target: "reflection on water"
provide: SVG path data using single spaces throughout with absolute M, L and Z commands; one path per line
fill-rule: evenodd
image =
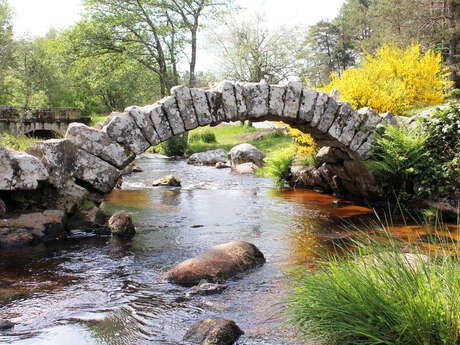
M 153 159 L 146 155 L 136 162 L 145 171 L 131 176 L 124 181 L 122 190 L 112 192 L 107 198 L 105 208 L 109 213 L 124 209 L 132 213 L 138 231 L 135 237 L 128 241 L 109 238 L 75 239 L 53 244 L 0 253 L 0 317 L 18 323 L 14 329 L 0 334 L 0 342 L 12 344 L 75 344 L 82 345 L 105 344 L 179 344 L 183 336 L 192 323 L 207 317 L 233 319 L 245 332 L 237 344 L 305 344 L 305 340 L 297 340 L 290 330 L 282 326 L 281 302 L 285 292 L 283 271 L 293 263 L 312 263 L 312 258 L 333 248 L 334 244 L 348 237 L 336 219 L 370 213 L 368 209 L 345 202 L 331 196 L 302 190 L 280 192 L 273 189 L 270 180 L 246 175 L 233 175 L 230 171 L 204 167 L 187 166 L 184 162 Z M 184 300 L 182 296 L 186 289 L 163 282 L 162 274 L 179 262 L 196 255 L 209 247 L 233 240 L 244 240 L 255 244 L 265 254 L 267 261 L 265 265 L 228 282 L 229 287 L 221 294 Z M 183 188 L 154 188 L 150 186 L 152 180 L 168 174 L 174 175 L 182 180 Z

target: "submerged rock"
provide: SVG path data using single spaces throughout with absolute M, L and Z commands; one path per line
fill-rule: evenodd
M 209 282 L 221 282 L 231 277 L 263 264 L 265 260 L 264 256 L 255 245 L 242 241 L 235 241 L 216 246 L 194 258 L 185 261 L 177 265 L 167 272 L 165 277 L 169 282 L 185 286 L 191 286 L 199 284 L 200 281 L 205 280 Z
M 181 180 L 171 175 L 168 175 L 156 180 L 155 179 L 152 183 L 152 186 L 167 186 L 180 187 L 181 185 Z
M 105 226 L 107 222 L 108 216 L 105 215 L 99 207 L 96 206 L 89 209 L 81 209 L 77 210 L 73 216 L 69 220 L 67 227 L 70 230 L 81 229 L 88 229 L 99 228 Z
M 223 149 L 218 149 L 214 150 L 203 152 L 192 154 L 188 160 L 187 163 L 193 165 L 215 165 L 218 163 L 225 163 L 227 160 L 227 154 L 225 150 Z
M 226 162 L 217 162 L 215 166 L 217 169 L 221 169 L 230 168 L 231 166 Z
M 119 211 L 110 217 L 108 221 L 108 226 L 112 234 L 121 237 L 131 237 L 135 235 L 135 228 L 132 222 L 131 216 L 124 211 Z
M 0 320 L 0 331 L 2 331 L 10 329 L 14 327 L 15 325 L 15 324 L 7 320 Z
M 143 172 L 143 169 L 139 167 L 133 163 L 131 163 L 122 170 L 121 171 L 121 175 L 128 175 L 134 173 Z
M 264 164 L 264 160 L 266 156 L 265 154 L 254 146 L 248 143 L 244 143 L 236 146 L 231 149 L 230 154 L 230 161 L 232 168 L 235 168 L 237 165 L 251 162 L 261 168 Z
M 55 240 L 65 235 L 65 228 L 67 221 L 65 212 L 61 210 L 47 210 L 43 212 L 26 213 L 16 217 L 12 217 L 5 219 L 0 219 L 0 247 L 18 247 L 32 244 L 39 241 L 43 242 Z
M 227 288 L 227 285 L 221 284 L 207 283 L 203 283 L 201 284 L 193 287 L 186 291 L 185 296 L 185 297 L 189 297 L 195 295 L 209 295 L 221 293 L 223 291 Z
M 184 341 L 192 344 L 209 345 L 233 345 L 244 332 L 238 327 L 234 321 L 227 319 L 205 319 L 194 324 L 187 332 L 184 337 Z
M 233 168 L 233 172 L 239 174 L 254 174 L 255 171 L 259 169 L 259 167 L 255 164 L 251 162 L 247 162 L 249 163 L 245 163 L 237 165 Z

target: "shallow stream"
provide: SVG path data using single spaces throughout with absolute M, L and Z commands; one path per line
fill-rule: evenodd
M 143 155 L 136 163 L 145 171 L 125 178 L 122 189 L 112 192 L 106 200 L 106 210 L 112 212 L 122 209 L 132 213 L 138 234 L 131 240 L 119 240 L 108 237 L 88 238 L 77 232 L 72 238 L 62 242 L 34 247 L 0 252 L 0 316 L 17 324 L 11 331 L 0 333 L 0 342 L 9 344 L 60 345 L 125 344 L 179 344 L 186 331 L 194 322 L 208 317 L 233 319 L 245 332 L 237 344 L 281 345 L 306 343 L 297 339 L 291 330 L 283 324 L 284 318 L 281 311 L 286 293 L 285 273 L 293 264 L 310 263 L 315 253 L 327 251 L 335 240 L 344 237 L 339 218 L 369 213 L 368 209 L 341 201 L 334 197 L 305 190 L 289 191 L 276 191 L 269 179 L 245 175 L 234 175 L 227 169 L 190 166 L 182 161 L 170 161 Z M 255 244 L 264 254 L 267 260 L 265 265 L 228 282 L 228 287 L 222 294 L 185 300 L 181 298 L 186 289 L 163 282 L 162 275 L 174 265 L 215 245 L 234 240 L 243 240 Z M 182 178 L 183 188 L 179 189 L 149 187 L 152 180 L 169 174 Z

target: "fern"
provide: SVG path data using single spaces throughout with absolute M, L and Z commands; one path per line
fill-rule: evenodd
M 376 140 L 377 150 L 372 160 L 367 163 L 381 182 L 384 188 L 403 192 L 413 192 L 413 185 L 414 177 L 425 167 L 429 152 L 426 143 L 430 135 L 424 133 L 420 128 L 409 129 L 405 126 L 398 127 L 392 126 L 386 126 L 384 135 L 377 136 Z

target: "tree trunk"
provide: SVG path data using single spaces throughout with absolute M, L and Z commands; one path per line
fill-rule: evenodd
M 455 82 L 456 80 L 456 70 L 455 61 L 457 41 L 456 30 L 456 26 L 454 6 L 454 0 L 448 0 L 447 7 L 447 17 L 449 24 L 449 46 L 448 63 L 450 71 L 449 80 Z M 451 87 L 455 89 L 455 84 Z
M 197 42 L 197 36 L 198 22 L 198 18 L 196 18 L 195 24 L 192 29 L 191 32 L 192 37 L 191 48 L 190 72 L 189 87 L 193 88 L 193 86 L 194 88 L 196 83 L 195 74 L 196 60 Z

